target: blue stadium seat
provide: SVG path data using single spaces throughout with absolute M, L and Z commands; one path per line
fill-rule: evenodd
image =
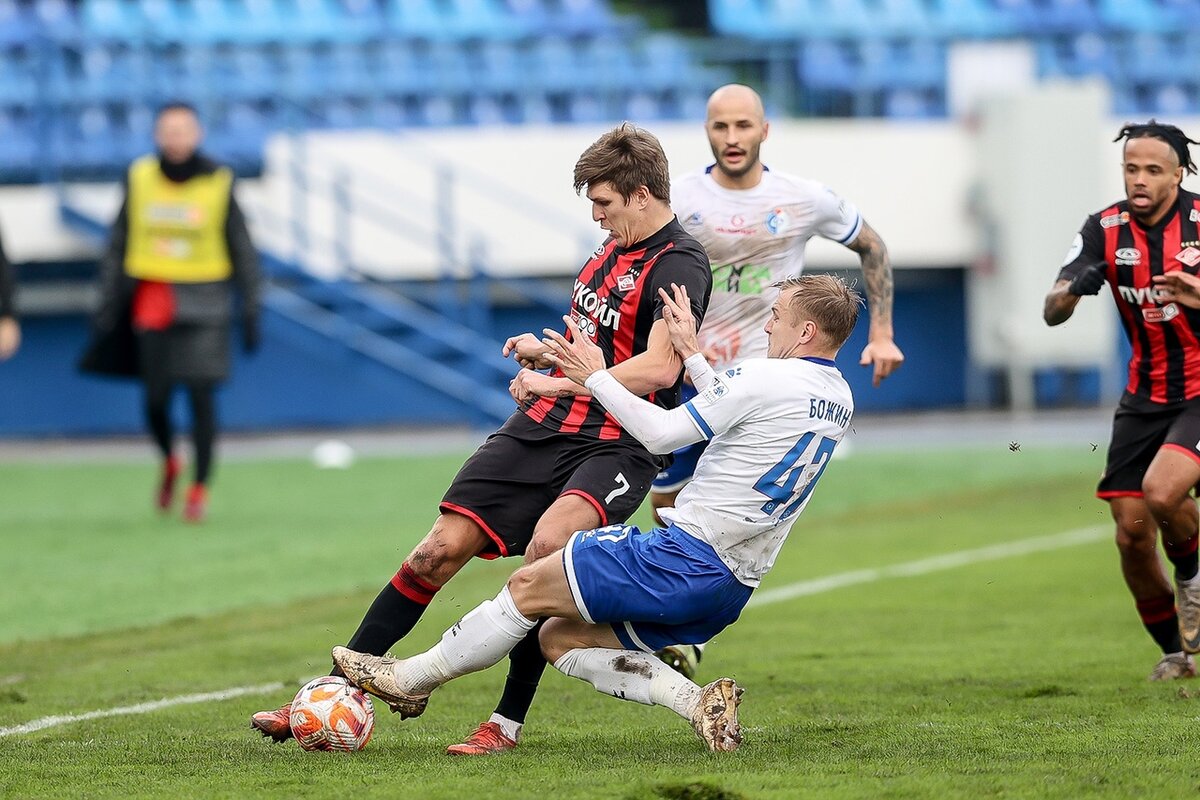
M 777 24 L 764 8 L 764 0 L 708 0 L 710 22 L 714 30 L 720 34 L 757 39 L 777 39 L 782 33 Z
M 67 0 L 37 0 L 32 9 L 35 17 L 41 28 L 41 32 L 50 39 L 57 42 L 64 42 L 77 40 L 81 35 L 80 22 L 75 12 L 75 7 Z
M 578 76 L 574 84 L 577 88 L 596 89 L 609 92 L 627 89 L 635 84 L 653 85 L 658 77 L 652 74 L 639 75 L 634 63 L 633 55 L 622 39 L 606 36 L 590 39 L 577 49 Z
M 580 35 L 631 32 L 639 27 L 637 20 L 625 20 L 613 14 L 606 0 L 550 0 L 548 20 L 551 30 L 567 34 L 576 34 Z
M 1098 0 L 1098 14 L 1104 25 L 1109 31 L 1168 32 L 1200 24 L 1200 3 L 1191 3 L 1191 9 L 1185 1 L 1167 4 L 1146 0 Z
M 929 39 L 911 39 L 896 41 L 868 40 L 861 41 L 859 53 L 861 64 L 858 80 L 860 89 L 909 89 L 917 91 L 944 89 L 946 77 L 945 53 L 941 44 Z
M 798 32 L 806 36 L 840 36 L 864 38 L 872 34 L 876 30 L 863 0 L 811 0 L 813 16 L 802 24 Z
M 848 46 L 832 40 L 812 40 L 804 43 L 798 65 L 799 79 L 805 87 L 817 89 L 855 90 L 858 86 L 857 64 Z
M 1016 34 L 1030 36 L 1037 36 L 1045 32 L 1042 28 L 1042 10 L 1035 0 L 993 0 L 996 7 L 996 14 L 999 18 L 1004 29 L 991 34 L 991 38 L 995 38 L 1003 34 Z
M 402 40 L 389 40 L 382 43 L 376 54 L 375 73 L 377 90 L 399 94 L 406 94 L 427 91 L 428 81 L 422 73 L 413 42 Z M 415 118 L 415 114 L 409 113 L 409 118 Z
M 634 87 L 666 90 L 687 84 L 691 81 L 694 64 L 692 57 L 681 37 L 673 34 L 660 33 L 648 35 L 641 39 L 636 57 L 632 65 L 633 74 L 629 76 L 629 85 Z
M 887 90 L 884 95 L 883 106 L 883 115 L 892 119 L 924 119 L 940 117 L 944 115 L 944 109 L 938 93 L 932 90 L 906 89 Z
M 1043 4 L 1039 8 L 1040 33 L 1061 33 L 1072 34 L 1100 30 L 1102 26 L 1100 17 L 1090 0 L 1042 0 Z
M 915 37 L 929 35 L 933 21 L 927 6 L 919 0 L 878 0 L 876 7 L 870 9 L 870 27 L 873 32 L 886 36 L 905 37 Z
M 402 37 L 433 39 L 450 38 L 450 31 L 437 5 L 431 0 L 385 0 L 385 13 L 389 30 Z
M 93 39 L 125 41 L 131 39 L 139 39 L 145 32 L 144 19 L 135 0 L 84 0 L 80 5 L 80 21 L 83 34 Z
M 517 92 L 523 89 L 524 77 L 522 70 L 522 60 L 514 43 L 496 40 L 484 40 L 475 52 L 473 70 L 473 84 L 477 87 L 492 93 L 509 91 Z
M 526 53 L 526 67 L 524 71 L 530 88 L 541 91 L 550 92 L 565 91 L 588 80 L 589 76 L 582 74 L 576 61 L 574 49 L 567 40 L 556 36 L 548 36 L 537 39 Z
M 581 91 L 570 94 L 567 99 L 567 114 L 570 121 L 578 123 L 591 123 L 611 120 L 611 115 L 607 112 L 603 99 L 597 94 L 592 92 Z
M 31 105 L 37 97 L 38 91 L 35 55 L 30 48 L 23 45 L 0 48 L 0 105 Z
M 1135 83 L 1151 84 L 1175 82 L 1200 79 L 1195 71 L 1194 53 L 1189 53 L 1188 47 L 1192 44 L 1180 34 L 1163 34 L 1147 32 L 1121 37 L 1120 66 L 1122 77 Z
M 460 94 L 471 89 L 473 83 L 466 52 L 457 42 L 433 41 L 422 51 L 419 69 L 429 90 L 449 95 Z
M 41 161 L 38 157 L 40 136 L 32 113 L 26 108 L 0 106 L 0 175 L 27 180 L 32 179 L 35 171 L 35 161 Z
M 92 176 L 119 171 L 123 166 L 120 152 L 115 147 L 118 137 L 113 121 L 103 107 L 98 105 L 86 105 L 81 107 L 67 108 L 56 118 L 51 144 L 54 155 L 68 175 Z
M 509 16 L 505 7 L 499 0 L 448 0 L 449 4 L 446 24 L 453 34 L 461 38 L 514 39 L 527 34 L 528 30 L 518 27 L 517 20 Z
M 931 15 L 932 28 L 930 34 L 948 38 L 995 38 L 1015 33 L 1022 19 L 1006 7 L 1006 3 L 1024 4 L 1028 0 L 997 0 L 997 7 L 993 7 L 983 0 L 937 0 Z
M 1117 66 L 1116 58 L 1105 37 L 1097 33 L 1089 32 L 1072 36 L 1060 37 L 1048 37 L 1039 41 L 1037 47 L 1039 74 L 1044 75 L 1079 77 L 1090 75 L 1112 77 Z
M 30 8 L 13 0 L 0 0 L 0 47 L 19 44 L 32 43 L 39 32 L 37 18 Z
M 769 35 L 760 38 L 785 38 L 791 36 L 820 37 L 828 34 L 828 30 L 823 20 L 819 17 L 817 5 L 818 0 L 764 0 L 764 31 L 772 31 Z
M 504 0 L 504 5 L 507 14 L 517 29 L 528 35 L 536 35 L 551 32 L 550 16 L 546 8 L 545 0 Z

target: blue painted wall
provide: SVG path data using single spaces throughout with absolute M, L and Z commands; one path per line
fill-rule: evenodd
M 396 424 L 413 425 L 475 424 L 490 428 L 492 423 L 475 419 L 464 405 L 435 395 L 420 384 L 327 341 L 321 337 L 268 312 L 264 319 L 264 345 L 252 358 L 238 352 L 231 381 L 221 390 L 219 411 L 223 427 L 232 430 L 288 429 Z M 87 319 L 78 315 L 25 317 L 23 347 L 16 357 L 0 365 L 0 436 L 126 434 L 142 431 L 140 390 L 136 383 L 82 376 L 74 367 L 87 336 Z M 842 367 L 854 391 L 859 411 L 878 411 L 961 406 L 965 402 L 966 363 L 963 273 L 958 270 L 911 270 L 898 273 L 895 318 L 898 341 L 908 357 L 905 366 L 879 389 L 870 387 L 870 371 L 855 362 L 866 341 L 867 313 L 843 350 Z M 494 309 L 487 333 L 500 342 L 508 335 L 557 323 L 557 315 L 544 308 L 511 306 Z M 183 411 L 183 396 L 179 396 L 177 412 Z

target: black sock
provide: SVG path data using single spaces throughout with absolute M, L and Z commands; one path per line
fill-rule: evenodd
M 199 484 L 207 484 L 210 475 L 216 432 L 216 421 L 214 387 L 210 385 L 189 386 L 189 392 L 193 418 L 192 436 L 195 450 L 194 481 Z
M 170 386 L 153 385 L 147 384 L 144 409 L 146 421 L 152 437 L 164 458 L 170 457 L 173 443 L 173 433 L 169 410 L 170 402 Z
M 1185 542 L 1176 544 L 1164 541 L 1164 549 L 1168 559 L 1174 567 L 1175 579 L 1180 582 L 1187 581 L 1195 577 L 1200 570 L 1200 552 L 1197 547 L 1200 537 L 1194 535 Z
M 1165 596 L 1136 602 L 1137 609 L 1145 628 L 1164 653 L 1176 653 L 1182 650 L 1173 594 Z
M 418 578 L 406 562 L 389 583 L 381 591 L 368 610 L 358 628 L 346 645 L 349 649 L 381 657 L 397 642 L 409 633 L 423 614 L 439 587 L 434 587 Z M 333 674 L 341 674 L 336 666 Z
M 502 696 L 494 712 L 515 722 L 523 724 L 532 703 L 547 662 L 541 651 L 538 635 L 545 621 L 544 617 L 509 653 L 510 667 Z

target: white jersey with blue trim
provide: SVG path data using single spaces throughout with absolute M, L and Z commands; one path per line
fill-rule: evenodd
M 799 276 L 804 269 L 806 244 L 814 235 L 850 245 L 861 231 L 862 219 L 856 207 L 819 182 L 766 169 L 757 187 L 741 190 L 726 189 L 715 182 L 711 167 L 679 177 L 671 185 L 672 207 L 684 228 L 702 244 L 709 255 L 714 277 L 710 303 L 698 338 L 702 350 L 717 353 L 716 367 L 720 370 L 746 358 L 766 356 L 766 334 L 762 331 L 777 293 L 770 286 L 786 277 Z
M 804 509 L 817 482 L 849 426 L 854 404 L 849 385 L 831 360 L 810 358 L 755 358 L 719 374 L 707 388 L 684 406 L 699 431 L 710 441 L 699 461 L 693 480 L 679 494 L 675 508 L 660 508 L 662 518 L 711 545 L 740 582 L 754 587 L 772 567 L 793 523 Z

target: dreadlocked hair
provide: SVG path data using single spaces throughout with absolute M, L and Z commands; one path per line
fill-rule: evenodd
M 1167 143 L 1177 155 L 1180 165 L 1184 167 L 1188 174 L 1197 174 L 1197 167 L 1190 154 L 1188 145 L 1200 145 L 1200 143 L 1191 139 L 1179 128 L 1173 125 L 1160 123 L 1152 118 L 1145 124 L 1126 124 L 1120 131 L 1114 141 L 1128 140 L 1146 137 L 1157 138 Z

